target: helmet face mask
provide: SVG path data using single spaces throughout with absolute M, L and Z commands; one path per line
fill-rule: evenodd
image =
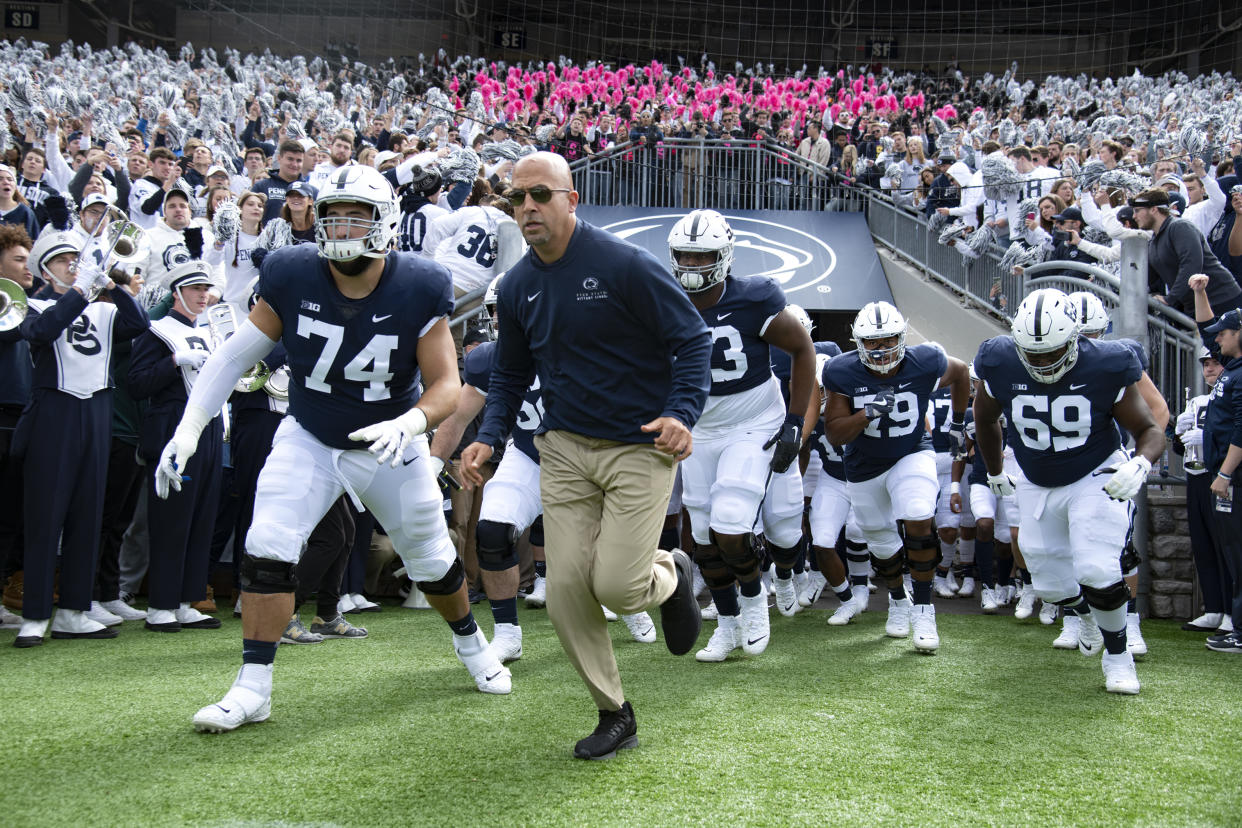
M 722 282 L 730 273 L 733 261 L 734 240 L 732 231 L 724 217 L 715 210 L 696 210 L 681 218 L 670 232 L 668 241 L 671 268 L 686 292 L 695 293 L 705 291 Z M 714 258 L 702 263 L 683 263 L 686 254 L 714 254 Z M 706 259 L 706 256 L 695 256 L 694 259 Z
M 400 213 L 391 185 L 380 173 L 369 167 L 355 165 L 345 168 L 328 181 L 315 204 L 316 219 L 315 238 L 321 254 L 337 264 L 364 258 L 384 258 L 396 236 Z M 357 269 L 360 273 L 367 265 L 364 260 Z M 337 267 L 344 272 L 354 269 Z
M 906 346 L 907 322 L 898 310 L 888 302 L 871 302 L 858 313 L 852 327 L 852 332 L 860 362 L 871 371 L 883 374 L 891 373 L 897 369 L 904 357 Z
M 1012 333 L 1019 359 L 1032 378 L 1043 383 L 1055 383 L 1075 366 L 1078 354 L 1079 323 L 1075 307 L 1068 296 L 1056 289 L 1042 289 L 1034 292 L 1024 299 L 1014 316 Z

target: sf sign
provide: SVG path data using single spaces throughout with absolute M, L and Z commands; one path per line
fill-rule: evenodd
M 814 286 L 821 294 L 831 290 L 828 280 L 837 267 L 838 257 L 831 246 L 810 233 L 778 222 L 756 218 L 725 215 L 734 233 L 734 274 L 748 276 L 765 276 L 775 279 L 788 294 Z M 670 230 L 685 213 L 673 213 L 642 216 L 603 224 L 601 228 L 652 252 L 662 261 L 667 261 L 667 240 Z

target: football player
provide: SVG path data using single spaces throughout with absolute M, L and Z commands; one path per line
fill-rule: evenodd
M 1138 588 L 1138 571 L 1139 557 L 1133 550 L 1127 539 L 1127 548 L 1123 555 L 1122 567 L 1127 585 L 1132 593 L 1127 606 L 1127 644 L 1129 651 L 1137 657 L 1147 654 L 1147 646 L 1141 632 L 1140 620 L 1135 596 Z M 1163 431 L 1168 423 L 1170 416 L 1167 402 L 1148 374 L 1149 360 L 1146 350 L 1140 343 L 1132 339 L 1125 338 L 1116 340 L 1130 348 L 1138 358 L 1142 373 L 1137 388 L 1150 409 L 1157 428 Z M 1083 291 L 1069 294 L 1069 299 L 1074 305 L 1078 315 L 1081 336 L 1099 340 L 1111 327 L 1111 321 L 1103 304 L 1095 293 Z M 1122 446 L 1128 443 L 1129 436 L 1120 425 Z M 1135 516 L 1131 509 L 1131 522 Z
M 968 497 L 961 497 L 960 482 L 951 480 L 955 459 L 949 451 L 949 430 L 952 423 L 951 389 L 945 386 L 933 393 L 927 414 L 932 423 L 932 443 L 936 456 L 937 473 L 940 485 L 935 518 L 935 525 L 940 545 L 942 561 L 937 568 L 933 582 L 934 593 L 941 598 L 951 598 L 957 596 L 961 588 L 954 578 L 953 570 L 954 556 L 960 542 L 962 556 L 960 564 L 964 569 L 974 562 L 974 537 L 967 538 L 962 530 L 964 524 L 967 528 L 975 526 Z M 968 587 L 963 596 L 973 595 L 973 584 L 965 584 L 965 578 L 963 584 Z
M 219 733 L 270 717 L 272 668 L 277 643 L 293 612 L 295 582 L 291 573 L 313 528 L 343 492 L 386 528 L 411 577 L 452 629 L 454 650 L 483 693 L 510 692 L 510 673 L 496 658 L 470 612 L 464 577 L 441 514 L 441 496 L 430 463 L 424 431 L 451 412 L 460 388 L 447 319 L 453 308 L 451 280 L 446 270 L 416 256 L 390 251 L 400 213 L 390 184 L 373 168 L 353 164 L 333 175 L 316 203 L 316 247 L 296 245 L 277 250 L 262 263 L 257 302 L 246 323 L 214 352 L 202 369 L 175 434 L 161 454 L 156 487 L 176 489 L 201 432 L 243 374 L 282 340 L 290 367 L 289 410 L 258 480 L 253 517 L 242 560 L 243 667 L 221 702 L 203 707 L 193 719 L 197 729 Z
M 897 309 L 885 301 L 866 304 L 855 319 L 852 331 L 857 349 L 827 363 L 823 385 L 830 395 L 825 416 L 826 436 L 831 443 L 845 446 L 844 459 L 849 498 L 875 561 L 875 570 L 889 588 L 889 611 L 885 634 L 898 638 L 908 637 L 913 620 L 915 649 L 933 653 L 940 646 L 932 598 L 932 584 L 940 547 L 931 529 L 940 487 L 925 417 L 932 393 L 940 387 L 952 387 L 950 436 L 952 453 L 960 455 L 964 439 L 964 420 L 970 392 L 967 364 L 948 355 L 934 342 L 906 347 L 907 322 Z M 899 519 L 905 522 L 905 553 L 912 575 L 912 596 L 907 597 L 902 575 L 902 540 L 895 525 Z
M 974 403 L 976 436 L 988 473 L 988 484 L 999 497 L 1017 492 L 1022 546 L 1038 597 L 1074 610 L 1080 616 L 1078 650 L 1089 657 L 1102 653 L 1106 691 L 1136 695 L 1141 687 L 1126 642 L 1126 604 L 1131 594 L 1122 577 L 1120 559 L 1129 528 L 1129 500 L 1137 494 L 1164 447 L 1164 438 L 1138 388 L 1142 373 L 1137 357 L 1125 344 L 1080 338 L 1076 308 L 1065 293 L 1043 288 L 1024 298 L 1014 317 L 1011 335 L 986 340 L 973 361 L 982 383 Z M 1006 432 L 1022 474 L 1016 477 L 1003 471 L 1000 416 L 1006 417 Z M 1115 421 L 1135 436 L 1138 454 L 1130 458 L 1123 449 Z
M 695 452 L 683 462 L 683 503 L 690 517 L 696 559 L 718 610 L 717 628 L 706 646 L 695 654 L 699 661 L 720 662 L 739 646 L 749 655 L 762 654 L 769 642 L 769 620 L 753 529 L 764 505 L 768 484 L 778 476 L 782 482 L 778 511 L 794 515 L 769 536 L 769 547 L 778 568 L 777 601 L 785 615 L 800 610 L 792 577 L 801 538 L 802 486 L 795 467 L 792 478 L 788 473 L 800 449 L 814 381 L 815 354 L 811 338 L 787 306 L 784 292 L 773 279 L 732 276 L 734 234 L 721 213 L 699 209 L 678 220 L 668 239 L 672 270 L 712 333 L 711 382 L 706 406 L 693 431 Z M 771 367 L 770 346 L 782 349 L 792 356 L 790 401 L 787 407 Z

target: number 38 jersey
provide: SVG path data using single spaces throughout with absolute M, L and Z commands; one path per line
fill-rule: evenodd
M 924 343 L 907 348 L 897 371 L 884 377 L 875 376 L 860 362 L 856 350 L 829 361 L 823 370 L 823 384 L 826 390 L 840 394 L 848 399 L 850 412 L 855 413 L 876 397 L 890 390 L 894 395 L 894 407 L 889 413 L 870 421 L 862 433 L 845 447 L 844 458 L 847 480 L 857 482 L 873 479 L 888 470 L 902 458 L 918 451 L 933 449 L 924 418 L 931 396 L 948 367 L 947 355 L 937 343 Z
M 419 339 L 441 318 L 451 314 L 453 307 L 451 277 L 444 267 L 412 254 L 389 253 L 380 279 L 374 291 L 363 299 L 348 299 L 337 290 L 327 264 L 313 245 L 295 245 L 274 251 L 262 264 L 258 293 L 281 319 L 291 375 L 288 413 L 320 441 L 333 448 L 352 449 L 361 445 L 348 439 L 348 434 L 362 427 L 399 416 L 412 408 L 420 395 L 416 351 Z
M 983 342 L 973 363 L 988 393 L 1000 404 L 1007 419 L 1007 440 L 1024 475 L 1034 484 L 1049 488 L 1070 484 L 1095 471 L 1121 444 L 1111 411 L 1126 387 L 1139 381 L 1142 371 L 1134 351 L 1123 343 L 1079 338 L 1077 364 L 1055 383 L 1041 383 L 1031 378 L 1019 359 L 1013 339 L 1006 334 Z
M 534 436 L 543 431 L 543 406 L 538 375 L 523 397 L 512 436 L 514 446 L 538 465 L 540 458 L 538 451 L 534 444 Z M 486 396 L 497 354 L 495 342 L 485 342 L 470 351 L 464 358 L 464 382 Z

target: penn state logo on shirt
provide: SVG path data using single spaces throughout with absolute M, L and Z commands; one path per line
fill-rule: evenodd
M 97 330 L 91 320 L 84 315 L 77 318 L 68 332 L 68 339 L 70 346 L 79 353 L 85 356 L 93 356 L 101 352 L 102 346 L 97 334 Z
M 607 290 L 602 288 L 600 281 L 597 277 L 589 276 L 582 281 L 580 290 L 576 294 L 576 299 L 581 302 L 602 300 L 608 298 L 608 294 Z
M 178 266 L 191 260 L 191 255 L 187 247 L 183 244 L 178 243 L 169 246 L 164 249 L 162 256 L 164 266 L 167 270 L 171 270 Z

